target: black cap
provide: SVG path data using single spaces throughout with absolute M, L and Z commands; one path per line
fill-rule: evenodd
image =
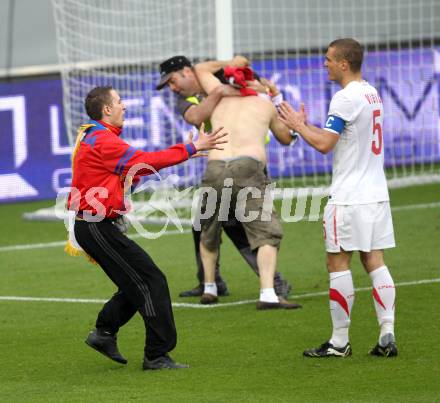
M 187 66 L 188 67 L 192 66 L 191 62 L 184 56 L 175 56 L 166 60 L 160 64 L 160 80 L 156 88 L 157 90 L 161 90 L 167 83 L 172 73 L 180 70 Z

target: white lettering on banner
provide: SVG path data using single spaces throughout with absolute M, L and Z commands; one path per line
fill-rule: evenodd
M 72 175 L 71 168 L 62 168 L 54 170 L 54 171 L 52 175 L 52 180 L 53 190 L 57 193 L 62 189 L 71 185 Z
M 12 129 L 14 141 L 14 164 L 15 168 L 19 168 L 26 159 L 27 157 L 27 141 L 26 120 L 25 97 L 21 95 L 22 96 L 0 97 L 0 111 L 12 111 Z
M 61 146 L 60 141 L 60 135 L 59 112 L 59 107 L 56 105 L 50 105 L 49 109 L 50 119 L 51 143 L 51 149 L 53 155 L 70 155 L 72 151 L 72 146 Z
M 155 146 L 162 146 L 164 137 L 161 133 L 161 129 L 163 125 L 163 120 L 160 115 L 163 115 L 171 122 L 172 128 L 175 128 L 174 132 L 175 132 L 177 136 L 182 136 L 174 138 L 174 142 L 177 143 L 187 140 L 183 137 L 187 134 L 189 125 L 188 127 L 183 124 L 179 124 L 179 120 L 176 120 L 175 114 L 165 103 L 161 96 L 151 97 L 151 117 L 150 124 L 151 140 L 151 144 Z
M 274 72 L 270 78 L 269 80 L 279 86 L 278 81 L 281 77 L 281 74 L 277 72 Z
M 136 130 L 130 131 L 131 128 L 142 128 L 146 126 L 146 122 L 142 116 L 145 102 L 144 98 L 130 98 L 122 100 L 127 109 L 124 120 L 124 133 L 128 133 L 128 138 L 123 139 L 132 146 L 136 148 L 145 148 L 148 144 L 148 140 L 144 137 L 147 130 Z M 140 132 L 142 137 L 132 137 L 131 133 L 135 133 Z
M 122 100 L 124 104 L 127 108 L 134 107 L 140 107 L 144 105 L 144 99 L 142 98 L 130 98 Z
M 290 94 L 290 95 L 296 103 L 301 101 L 301 93 L 299 87 L 297 86 L 292 85 L 288 84 L 283 89 L 283 90 L 286 94 Z
M 0 175 L 0 200 L 3 200 L 22 197 L 38 196 L 38 191 L 27 182 L 19 174 L 13 173 L 15 174 L 6 174 Z
M 144 126 L 144 120 L 141 116 L 140 118 L 128 118 L 124 119 L 124 128 L 129 127 L 140 127 Z
M 151 118 L 150 122 L 151 144 L 157 146 L 161 145 L 160 120 L 160 110 L 164 103 L 161 97 L 151 97 Z
M 22 95 L 14 96 L 0 97 L 0 111 L 12 111 L 12 132 L 14 147 L 14 167 L 16 171 L 27 159 L 27 140 L 26 117 L 25 97 Z M 0 175 L 0 200 L 4 200 L 10 198 L 37 196 L 38 194 L 37 190 L 33 187 L 22 177 L 17 173 L 6 174 Z

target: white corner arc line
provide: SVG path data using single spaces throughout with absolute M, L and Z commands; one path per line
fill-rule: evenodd
M 35 297 L 14 296 L 0 296 L 0 301 L 14 301 L 37 302 L 55 302 L 72 303 L 95 304 L 102 304 L 108 301 L 107 300 L 101 299 L 90 299 L 68 298 Z M 247 304 L 256 303 L 257 300 L 244 300 L 232 302 L 216 304 L 214 305 L 204 305 L 192 303 L 184 303 L 176 302 L 171 305 L 176 308 L 210 309 L 244 305 Z M 431 279 L 426 279 L 396 283 L 396 287 L 413 286 L 428 284 L 440 283 L 440 278 L 435 278 Z M 296 300 L 324 296 L 328 296 L 328 291 L 321 292 L 293 295 L 292 297 Z M 371 287 L 364 287 L 360 288 L 356 288 L 355 291 L 360 292 L 371 291 Z

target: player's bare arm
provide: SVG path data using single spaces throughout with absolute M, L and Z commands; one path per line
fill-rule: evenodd
M 208 72 L 214 73 L 227 66 L 238 67 L 245 67 L 250 65 L 249 60 L 245 57 L 240 55 L 236 55 L 233 59 L 229 60 L 213 60 L 201 63 L 196 65 L 195 67 L 202 66 L 203 70 Z
M 288 145 L 292 143 L 293 138 L 290 130 L 281 120 L 278 115 L 275 108 L 274 107 L 274 111 L 270 124 L 270 129 L 274 135 L 278 142 L 279 142 L 284 145 Z
M 203 89 L 209 96 L 214 90 L 222 85 L 219 79 L 213 75 L 213 72 L 217 71 L 222 67 L 214 69 L 214 67 L 218 65 L 216 61 L 210 61 L 198 64 L 194 68 L 198 79 Z
M 212 85 L 212 91 L 207 92 L 200 81 L 202 87 L 208 95 L 200 104 L 189 107 L 183 116 L 186 122 L 199 127 L 201 123 L 207 120 L 211 117 L 213 111 L 223 97 L 232 96 L 239 96 L 241 95 L 239 91 L 231 86 L 222 84 L 217 80 L 216 86 Z M 203 67 L 204 72 L 210 71 L 212 65 Z M 195 71 L 197 75 L 198 65 L 195 66 Z M 216 65 L 217 62 L 207 62 Z
M 201 103 L 197 105 L 193 105 L 188 108 L 183 116 L 186 122 L 198 127 L 202 124 L 201 123 L 209 119 L 213 111 L 223 96 L 223 90 L 220 85 L 208 95 Z

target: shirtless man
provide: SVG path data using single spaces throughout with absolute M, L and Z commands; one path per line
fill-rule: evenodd
M 278 298 L 274 290 L 274 275 L 276 268 L 278 250 L 282 236 L 282 228 L 272 208 L 264 207 L 264 193 L 268 181 L 264 171 L 266 164 L 265 138 L 269 127 L 280 143 L 287 145 L 292 142 L 292 133 L 278 118 L 276 109 L 270 100 L 257 96 L 246 97 L 225 97 L 218 103 L 211 116 L 211 123 L 214 128 L 222 126 L 229 134 L 229 141 L 222 151 L 216 150 L 209 152 L 207 169 L 202 182 L 203 187 L 212 188 L 216 205 L 210 217 L 202 218 L 201 223 L 202 232 L 200 248 L 205 274 L 204 292 L 201 298 L 201 304 L 210 304 L 218 302 L 217 289 L 215 282 L 215 268 L 220 242 L 221 224 L 235 208 L 236 218 L 242 222 L 252 250 L 257 250 L 257 262 L 260 274 L 260 296 L 256 309 L 295 309 L 301 306 Z M 219 62 L 212 61 L 195 65 L 195 72 L 204 90 L 208 95 L 222 83 L 212 74 L 220 68 Z M 202 211 L 207 211 L 211 199 L 208 194 L 202 203 Z M 252 193 L 251 199 L 246 200 L 249 193 Z M 255 219 L 249 220 L 251 215 L 256 215 Z M 229 192 L 231 203 L 227 201 Z M 246 215 L 243 209 L 246 204 Z

